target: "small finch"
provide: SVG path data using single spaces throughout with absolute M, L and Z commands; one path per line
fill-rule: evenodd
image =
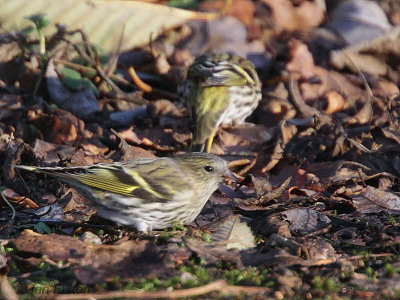
M 211 195 L 218 187 L 225 177 L 235 178 L 228 168 L 226 161 L 215 155 L 203 153 L 191 153 L 169 158 L 160 158 L 140 159 L 119 163 L 101 164 L 79 167 L 40 167 L 16 165 L 17 168 L 50 175 L 71 185 L 94 202 L 98 215 L 106 219 L 125 225 L 133 226 L 140 231 L 147 232 L 168 227 L 172 224 L 177 223 L 189 224 L 197 217 Z
M 241 57 L 224 53 L 216 55 L 204 55 L 197 58 L 188 70 L 186 79 L 179 88 L 182 100 L 186 105 L 195 124 L 195 129 L 191 147 L 191 151 L 203 151 L 206 147 L 206 152 L 210 152 L 213 140 L 219 125 L 238 125 L 243 124 L 245 120 L 256 108 L 261 98 L 261 84 L 254 66 L 252 62 Z

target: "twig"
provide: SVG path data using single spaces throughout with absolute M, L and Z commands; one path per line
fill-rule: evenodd
M 242 166 L 250 164 L 252 161 L 251 159 L 243 158 L 244 159 L 240 159 L 232 161 L 228 163 L 228 167 L 230 168 Z
M 364 188 L 367 187 L 367 186 L 362 176 L 361 169 L 359 168 L 357 168 L 357 170 L 360 180 L 361 181 Z
M 12 211 L 12 215 L 11 220 L 14 220 L 16 213 L 15 209 L 12 205 L 7 199 L 4 194 L 4 190 L 1 191 L 1 196 L 4 202 L 10 207 Z
M 379 253 L 377 254 L 369 254 L 368 257 L 375 258 L 383 257 L 387 257 L 394 256 L 394 254 L 392 253 Z M 361 255 L 357 255 L 355 256 L 351 256 L 346 258 L 342 258 L 338 260 L 350 260 L 363 259 L 367 256 Z
M 207 294 L 213 292 L 219 292 L 221 293 L 238 295 L 242 293 L 251 294 L 261 294 L 270 291 L 270 288 L 249 286 L 229 286 L 225 280 L 219 280 L 200 287 L 179 290 L 167 291 L 149 291 L 149 292 L 129 290 L 121 291 L 115 291 L 100 293 L 72 294 L 65 294 L 55 295 L 57 294 L 42 295 L 37 298 L 42 299 L 68 300 L 87 299 L 104 299 L 121 298 L 146 299 L 169 298 L 167 299 L 186 297 L 190 297 Z
M 58 59 L 54 59 L 54 63 L 58 63 L 71 68 L 78 71 L 83 72 L 96 72 L 96 69 L 94 68 L 81 65 L 67 61 Z M 176 94 L 172 93 L 152 87 L 152 92 L 165 97 L 172 100 L 178 100 L 178 98 Z M 117 75 L 113 74 L 108 77 L 113 80 L 121 84 L 123 84 L 132 88 L 135 88 L 136 86 L 127 80 Z M 147 100 L 143 99 L 143 103 L 137 103 L 140 104 L 148 104 Z
M 133 66 L 130 66 L 127 70 L 128 73 L 132 80 L 136 85 L 138 87 L 143 91 L 147 93 L 152 92 L 152 87 L 141 80 L 137 74 Z
M 113 230 L 117 230 L 120 228 L 115 228 L 115 226 L 107 225 L 101 225 L 82 223 L 72 222 L 56 220 L 47 219 L 40 219 L 38 220 L 31 220 L 27 222 L 22 222 L 17 224 L 17 225 L 21 225 L 34 224 L 41 222 L 47 224 L 55 226 L 64 226 L 88 228 L 96 229 Z

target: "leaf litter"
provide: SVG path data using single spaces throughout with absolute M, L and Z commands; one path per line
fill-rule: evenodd
M 155 17 L 176 14 L 176 28 L 167 30 L 150 41 L 142 41 L 152 27 L 136 28 L 136 41 L 128 50 L 124 35 L 119 35 L 122 46 L 104 39 L 101 43 L 105 51 L 92 45 L 100 37 L 93 33 L 49 23 L 44 40 L 36 33 L 16 28 L 0 38 L 0 152 L 2 197 L 0 204 L 0 296 L 9 300 L 28 295 L 61 299 L 128 298 L 226 297 L 230 295 L 243 300 L 241 293 L 263 298 L 380 298 L 397 299 L 399 294 L 400 196 L 400 103 L 396 66 L 398 59 L 398 28 L 393 26 L 400 8 L 392 1 L 377 2 L 354 0 L 322 6 L 320 1 L 234 1 L 195 2 L 201 13 L 192 13 L 138 2 L 134 4 Z M 77 166 L 147 157 L 166 156 L 187 151 L 191 138 L 190 121 L 176 94 L 176 88 L 195 57 L 206 51 L 233 51 L 252 60 L 262 80 L 263 99 L 246 126 L 219 128 L 212 151 L 226 159 L 234 172 L 244 180 L 238 185 L 226 183 L 214 194 L 195 222 L 187 227 L 178 226 L 152 235 L 144 235 L 96 216 L 89 200 L 69 187 L 43 175 L 16 172 L 11 166 L 18 163 L 42 166 Z M 380 18 L 380 23 L 369 22 L 371 13 Z M 344 31 L 351 22 L 356 31 Z

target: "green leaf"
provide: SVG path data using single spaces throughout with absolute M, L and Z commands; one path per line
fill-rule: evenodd
M 194 0 L 169 0 L 166 5 L 172 7 L 180 8 L 185 9 L 195 9 L 199 6 L 198 1 Z
M 60 70 L 61 79 L 65 85 L 69 88 L 74 91 L 79 91 L 87 89 L 92 89 L 95 93 L 95 95 L 99 95 L 99 92 L 94 84 L 87 78 L 82 77 L 80 73 L 70 68 L 66 67 L 62 67 Z
M 46 27 L 51 23 L 45 16 L 45 14 L 36 14 L 26 18 L 31 21 L 35 24 L 35 25 L 38 31 L 40 31 L 44 29 Z

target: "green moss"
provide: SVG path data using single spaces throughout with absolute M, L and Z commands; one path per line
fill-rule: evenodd
M 328 293 L 334 293 L 338 292 L 340 287 L 340 283 L 337 278 L 331 277 L 324 278 L 319 276 L 315 276 L 312 280 L 312 284 L 316 289 L 321 290 Z
M 393 277 L 395 275 L 400 272 L 400 268 L 393 266 L 392 264 L 386 263 L 384 267 L 385 273 L 385 275 L 389 277 Z
M 367 276 L 371 279 L 376 279 L 378 276 L 378 272 L 373 269 L 373 268 L 369 266 L 364 270 L 366 271 L 364 271 Z

